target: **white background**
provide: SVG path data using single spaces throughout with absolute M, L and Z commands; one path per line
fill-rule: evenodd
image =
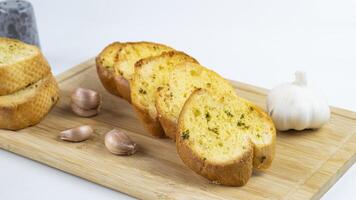
M 71 1 L 67 0 L 45 1 L 32 1 L 35 8 L 42 49 L 51 64 L 55 74 L 62 72 L 79 63 L 99 53 L 104 46 L 114 41 L 129 41 L 146 40 L 164 43 L 186 52 L 198 59 L 202 64 L 211 68 L 228 78 L 268 88 L 272 87 L 280 82 L 292 80 L 294 71 L 298 69 L 307 71 L 309 80 L 323 88 L 330 104 L 356 111 L 356 0 L 292 0 L 202 1 L 111 1 Z M 0 199 L 75 199 L 129 199 L 126 195 L 105 188 L 13 154 L 0 150 Z M 356 194 L 353 183 L 356 178 L 356 167 L 354 165 L 322 199 L 352 199 Z

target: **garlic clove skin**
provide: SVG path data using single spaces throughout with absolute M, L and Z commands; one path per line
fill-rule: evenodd
M 74 142 L 80 142 L 86 140 L 92 135 L 94 131 L 91 127 L 92 126 L 84 125 L 71 129 L 70 129 L 60 132 L 60 139 L 67 141 Z
M 94 109 L 99 108 L 102 102 L 102 98 L 101 95 L 97 92 L 96 91 L 84 88 L 78 88 L 72 93 L 71 97 L 72 103 L 76 104 L 79 107 L 86 110 Z
M 131 155 L 137 152 L 137 145 L 123 132 L 116 129 L 113 130 L 109 131 L 105 136 L 105 145 L 108 150 L 112 153 L 118 155 Z
M 79 116 L 84 117 L 91 117 L 97 115 L 99 112 L 99 108 L 97 109 L 86 110 L 81 108 L 77 105 L 73 103 L 72 102 L 71 107 L 72 111 Z
M 268 113 L 272 118 L 277 129 L 281 131 L 292 130 L 316 129 L 321 127 L 330 120 L 330 109 L 325 97 L 321 91 L 308 85 L 306 74 L 303 72 L 296 72 L 296 80 L 291 83 L 284 83 L 272 89 L 269 93 L 267 99 L 267 109 Z

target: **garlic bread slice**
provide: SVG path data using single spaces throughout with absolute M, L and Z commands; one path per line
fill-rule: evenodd
M 238 131 L 233 119 L 223 111 L 228 109 L 232 113 L 235 111 L 228 105 L 230 98 L 215 97 L 203 90 L 196 90 L 189 98 L 184 106 L 181 114 L 179 120 L 178 132 L 176 140 L 176 145 L 178 154 L 184 163 L 195 172 L 212 181 L 221 184 L 231 186 L 241 186 L 247 183 L 253 171 L 253 146 L 248 135 Z M 231 95 L 224 96 L 231 97 Z
M 176 137 L 178 154 L 187 165 L 198 173 L 210 179 L 229 185 L 235 181 L 236 185 L 243 183 L 238 179 L 240 175 L 236 177 L 230 172 L 231 177 L 221 178 L 222 174 L 224 175 L 225 164 L 216 161 L 239 163 L 239 160 L 232 159 L 232 155 L 237 151 L 239 152 L 249 148 L 246 143 L 242 142 L 242 138 L 247 137 L 250 144 L 253 149 L 252 164 L 255 169 L 267 169 L 271 164 L 275 156 L 276 130 L 270 117 L 258 107 L 246 100 L 235 95 L 225 94 L 216 95 L 205 90 L 197 90 L 192 94 L 184 105 L 183 109 L 179 116 L 177 133 Z M 193 163 L 199 158 L 206 161 L 200 165 L 207 167 L 213 163 L 217 164 L 208 169 L 200 169 Z M 240 174 L 238 171 L 234 173 Z M 234 176 L 235 180 L 231 180 Z M 240 169 L 244 171 L 247 169 Z
M 147 58 L 141 60 L 136 63 L 135 68 L 135 72 L 132 76 L 131 83 L 131 102 L 137 112 L 139 117 L 147 129 L 152 135 L 157 137 L 161 137 L 165 135 L 161 126 L 158 119 L 158 116 L 155 104 L 156 102 L 156 93 L 159 88 L 165 86 L 168 81 L 170 72 L 175 68 L 175 66 L 189 62 L 198 63 L 195 59 L 182 52 L 172 51 L 168 52 L 165 52 L 160 55 Z
M 157 92 L 156 103 L 156 107 L 159 114 L 159 120 L 167 136 L 175 140 L 175 136 L 178 122 L 178 118 L 184 104 L 192 92 L 198 88 L 202 88 L 217 94 L 222 93 L 227 93 L 234 94 L 235 90 L 226 80 L 216 73 L 198 64 L 192 63 L 188 63 L 178 66 L 172 71 L 170 75 L 168 84 L 159 91 Z

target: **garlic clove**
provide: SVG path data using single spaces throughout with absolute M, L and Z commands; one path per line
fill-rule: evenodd
M 110 131 L 105 135 L 105 145 L 108 150 L 112 153 L 118 155 L 130 155 L 134 154 L 137 150 L 137 145 L 123 132 L 115 129 Z
M 60 132 L 60 139 L 67 141 L 76 142 L 80 142 L 88 139 L 94 131 L 93 130 L 91 127 L 92 126 L 85 125 L 81 126 Z
M 99 112 L 99 107 L 98 109 L 94 109 L 86 110 L 81 108 L 77 105 L 73 103 L 72 102 L 71 107 L 72 111 L 79 116 L 84 117 L 91 117 L 97 115 Z
M 71 97 L 72 103 L 76 104 L 79 107 L 86 110 L 94 109 L 100 107 L 102 100 L 101 95 L 97 92 L 96 91 L 84 88 L 78 88 L 72 93 Z

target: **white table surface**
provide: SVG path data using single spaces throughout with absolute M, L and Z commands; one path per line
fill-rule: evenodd
M 211 1 L 135 1 L 120 1 L 116 0 L 106 1 L 71 1 L 67 0 L 45 1 L 32 1 L 35 9 L 43 52 L 48 59 L 55 74 L 62 72 L 79 63 L 99 53 L 104 46 L 114 41 L 130 41 L 145 40 L 165 43 L 184 51 L 198 59 L 202 64 L 211 68 L 228 78 L 268 88 L 281 82 L 293 79 L 293 72 L 298 69 L 307 71 L 310 81 L 319 85 L 325 92 L 330 104 L 349 109 L 356 110 L 356 2 L 352 0 L 291 0 Z M 75 200 L 82 199 L 132 199 L 130 197 L 11 153 L 0 150 L 0 200 L 21 199 L 71 199 Z M 351 199 L 356 196 L 356 191 L 353 183 L 356 177 L 356 169 L 355 164 L 323 197 L 323 199 Z

